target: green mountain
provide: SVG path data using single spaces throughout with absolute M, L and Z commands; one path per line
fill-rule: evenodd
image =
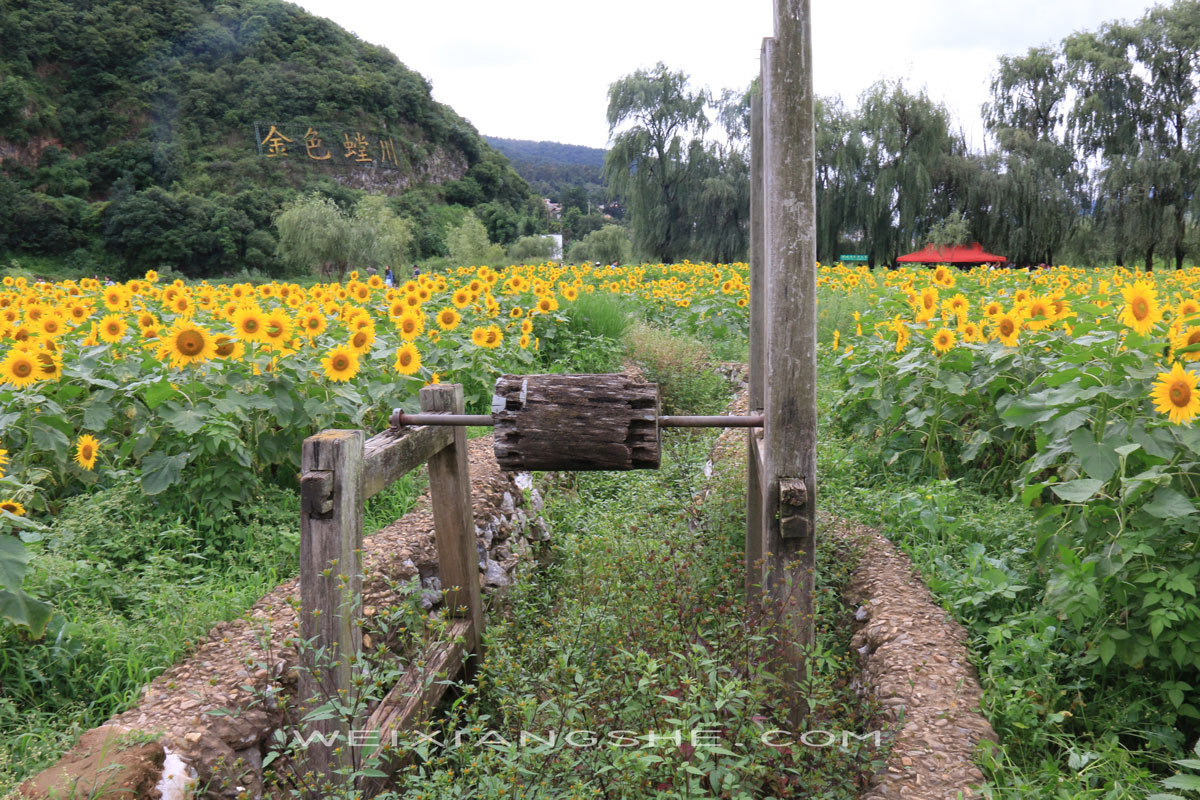
M 560 195 L 569 187 L 582 187 L 597 199 L 603 199 L 605 182 L 602 176 L 605 153 L 604 149 L 545 141 L 518 140 L 487 136 L 486 140 L 490 145 L 508 158 L 521 176 L 527 180 L 535 191 L 556 201 L 560 201 Z
M 445 253 L 443 232 L 470 207 L 485 222 L 494 241 L 506 242 L 544 228 L 542 205 L 502 155 L 489 147 L 469 122 L 432 98 L 430 81 L 405 67 L 395 55 L 289 3 L 270 0 L 7 0 L 0 4 L 0 256 L 45 255 L 81 268 L 123 275 L 166 264 L 195 277 L 246 268 L 278 272 L 271 216 L 295 194 L 318 189 L 349 207 L 365 192 L 389 195 L 394 209 L 416 221 L 418 258 Z

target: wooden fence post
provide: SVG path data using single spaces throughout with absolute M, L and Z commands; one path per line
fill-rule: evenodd
M 764 76 L 764 122 L 767 181 L 766 191 L 767 343 L 764 394 L 764 511 L 769 556 L 768 593 L 781 614 L 778 626 L 782 674 L 795 691 L 790 704 L 792 725 L 799 725 L 808 712 L 807 699 L 799 694 L 804 678 L 804 652 L 813 641 L 812 596 L 815 564 L 816 438 L 816 309 L 814 140 L 810 0 L 775 0 L 775 35 Z
M 483 630 L 483 619 L 476 543 L 467 455 L 466 432 L 464 427 L 455 427 L 453 442 L 431 458 L 428 463 L 428 470 L 439 564 L 439 576 L 445 595 L 445 603 L 448 615 L 462 617 L 472 622 L 467 644 L 469 651 L 479 656 Z M 463 386 L 439 384 L 421 388 L 419 398 L 422 412 L 465 413 Z M 469 676 L 478 662 L 477 658 L 468 660 L 465 669 Z
M 314 696 L 319 703 L 331 698 L 346 698 L 352 691 L 352 664 L 362 651 L 362 632 L 357 620 L 362 589 L 363 432 L 358 430 L 327 430 L 304 440 L 302 451 L 300 572 L 300 636 L 312 645 L 301 648 L 303 658 L 299 678 L 300 700 L 306 705 Z M 307 734 L 320 733 L 325 739 L 311 739 L 306 752 L 308 767 L 318 776 L 334 780 L 332 771 L 352 765 L 352 752 L 348 738 L 355 721 L 332 719 L 312 723 Z
M 751 126 L 750 241 L 750 310 L 748 412 L 753 414 L 761 413 L 763 408 L 764 303 L 765 291 L 764 247 L 762 94 L 758 92 L 751 94 Z M 760 606 L 764 575 L 762 503 L 760 456 L 761 429 L 749 428 L 747 432 L 748 459 L 747 516 L 745 543 L 745 593 L 748 607 L 753 610 Z

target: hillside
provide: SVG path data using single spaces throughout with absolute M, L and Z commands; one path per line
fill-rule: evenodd
M 558 201 L 561 192 L 570 187 L 581 187 L 596 195 L 598 199 L 604 196 L 598 190 L 605 185 L 602 175 L 605 153 L 603 149 L 555 142 L 522 140 L 487 136 L 486 140 L 490 145 L 508 158 L 521 176 L 531 184 L 533 190 Z
M 390 195 L 396 209 L 417 221 L 419 258 L 443 252 L 442 229 L 460 216 L 444 204 L 476 209 L 495 239 L 507 240 L 540 227 L 540 210 L 527 185 L 462 116 L 432 99 L 430 81 L 405 67 L 395 55 L 293 5 L 275 0 L 98 0 L 92 3 L 49 1 L 0 4 L 0 255 L 54 255 L 76 264 L 127 273 L 164 263 L 196 276 L 243 267 L 276 270 L 271 215 L 295 192 L 320 189 L 347 206 L 365 191 Z

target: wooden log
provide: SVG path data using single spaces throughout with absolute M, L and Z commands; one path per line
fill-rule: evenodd
M 659 467 L 660 459 L 659 398 L 657 385 L 635 380 L 624 374 L 580 374 L 572 375 L 505 375 L 497 380 L 493 401 L 494 453 L 501 468 L 509 470 L 623 470 Z
M 362 589 L 363 433 L 357 430 L 328 430 L 304 440 L 302 451 L 302 502 L 300 556 L 300 636 L 311 644 L 302 648 L 299 687 L 301 703 L 306 704 L 315 698 L 318 705 L 329 699 L 353 694 L 352 663 L 361 654 L 362 628 L 356 623 Z M 354 721 L 331 719 L 311 723 L 310 731 L 320 731 L 331 745 L 313 739 L 305 752 L 307 767 L 319 775 L 334 775 L 334 770 L 350 767 L 351 751 L 345 745 Z M 336 732 L 341 738 L 331 741 L 327 735 Z
M 816 312 L 814 134 L 810 0 L 775 0 L 775 40 L 768 59 L 769 78 L 764 87 L 764 122 L 767 181 L 766 192 L 767 338 L 764 383 L 764 523 L 767 530 L 768 590 L 774 607 L 779 610 L 780 671 L 795 688 L 803 684 L 805 651 L 814 642 L 812 593 L 815 564 L 816 440 Z M 808 700 L 797 691 L 791 695 L 790 722 L 799 727 L 808 713 Z M 788 490 L 786 498 L 781 495 L 781 480 Z M 804 484 L 803 493 L 794 487 L 796 480 Z M 801 507 L 784 500 L 803 501 Z
M 434 520 L 440 579 L 448 615 L 468 619 L 472 624 L 469 650 L 479 656 L 484 625 L 479 580 L 480 574 L 470 489 L 465 428 L 453 427 L 453 441 L 434 455 L 428 462 L 431 502 Z M 439 384 L 421 388 L 419 395 L 422 412 L 464 412 L 464 394 L 462 385 Z
M 364 482 L 363 495 L 364 501 L 374 496 L 403 475 L 423 465 L 434 455 L 453 441 L 453 430 L 447 427 L 425 426 L 408 429 L 390 429 L 373 436 L 364 445 Z

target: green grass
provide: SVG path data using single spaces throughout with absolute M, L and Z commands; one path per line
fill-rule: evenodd
M 665 439 L 662 468 L 655 471 L 567 474 L 546 489 L 546 514 L 554 526 L 554 560 L 548 570 L 525 577 L 513 588 L 508 613 L 493 616 L 487 634 L 485 662 L 440 730 L 439 738 L 452 740 L 455 731 L 491 731 L 515 743 L 522 729 L 543 737 L 552 729 L 561 733 L 554 747 L 450 747 L 430 754 L 398 789 L 405 799 L 518 796 L 554 798 L 857 797 L 856 778 L 879 765 L 884 753 L 852 742 L 849 748 L 774 750 L 760 741 L 763 730 L 789 728 L 780 685 L 763 671 L 769 642 L 760 620 L 747 616 L 742 595 L 745 476 L 743 470 L 719 468 L 709 484 L 713 492 L 700 503 L 704 464 L 716 432 L 671 431 Z M 847 657 L 851 610 L 840 603 L 838 591 L 854 566 L 853 551 L 822 551 L 818 611 L 819 647 L 813 656 L 814 676 L 807 687 L 820 729 L 860 731 L 867 719 L 848 682 L 857 662 Z M 604 742 L 612 731 L 656 732 L 663 736 L 655 746 L 574 748 L 560 738 L 568 731 L 593 731 Z M 716 730 L 721 750 L 690 746 L 690 730 Z M 666 736 L 683 729 L 682 747 Z
M 298 550 L 298 500 L 293 492 L 267 489 L 223 528 L 220 539 L 203 536 L 189 527 L 175 509 L 158 507 L 131 483 L 72 498 L 55 519 L 31 565 L 32 573 L 25 585 L 32 594 L 51 599 L 56 613 L 45 639 L 34 641 L 11 628 L 0 634 L 0 797 L 26 776 L 53 762 L 78 734 L 101 723 L 110 715 L 135 704 L 142 686 L 185 654 L 216 622 L 234 618 L 296 569 Z
M 908 553 L 938 600 L 965 626 L 984 692 L 983 710 L 1000 736 L 1001 746 L 979 758 L 988 779 L 985 796 L 1011 798 L 1096 798 L 1132 800 L 1161 789 L 1156 781 L 1170 772 L 1168 760 L 1180 757 L 1190 743 L 1178 730 L 1156 723 L 1151 691 L 1117 672 L 1100 684 L 1091 680 L 1092 667 L 1078 664 L 1059 621 L 1041 603 L 1045 578 L 1031 552 L 1035 540 L 1033 513 L 1019 503 L 981 492 L 977 486 L 962 480 L 919 480 L 890 473 L 869 444 L 843 433 L 828 412 L 839 390 L 831 367 L 823 366 L 818 395 L 822 421 L 818 443 L 818 471 L 821 477 L 820 505 L 834 513 L 876 526 Z

